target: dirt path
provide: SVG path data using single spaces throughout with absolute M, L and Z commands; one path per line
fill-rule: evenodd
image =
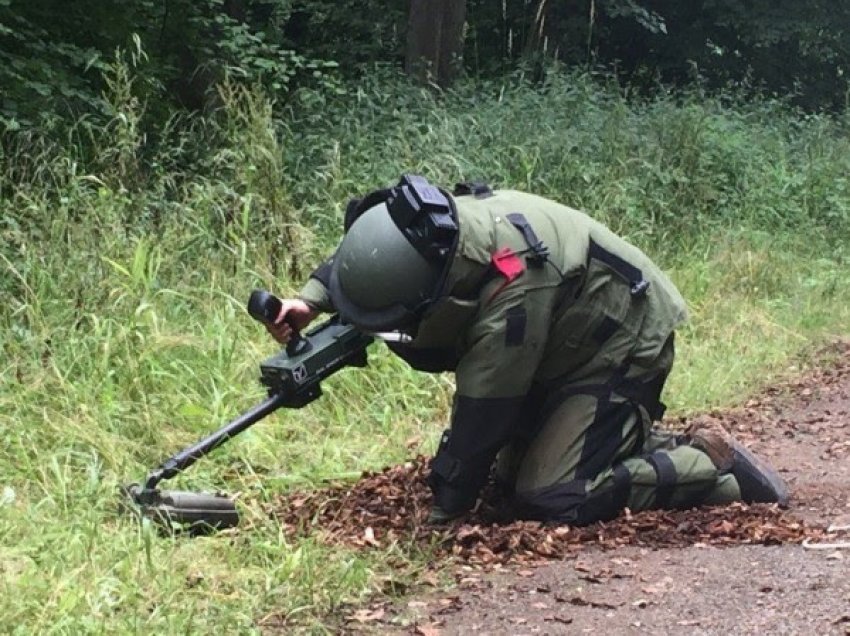
M 784 512 L 768 506 L 743 506 L 695 511 L 643 513 L 583 529 L 545 529 L 530 523 L 497 524 L 487 506 L 474 518 L 445 532 L 442 551 L 457 560 L 457 587 L 394 603 L 382 598 L 339 619 L 341 633 L 454 634 L 572 634 L 576 633 L 743 634 L 850 634 L 850 548 L 806 549 L 800 543 L 850 542 L 850 529 L 829 532 L 826 528 L 850 525 L 850 342 L 834 346 L 835 363 L 749 401 L 741 408 L 698 416 L 719 421 L 755 451 L 769 458 L 786 478 L 793 494 L 790 510 Z M 356 484 L 324 492 L 282 497 L 274 512 L 296 532 L 300 521 L 317 518 L 327 540 L 375 548 L 400 539 L 434 545 L 434 530 L 421 523 L 431 501 L 424 479 L 427 463 L 421 460 L 366 477 Z
M 410 622 L 409 633 L 439 634 L 531 634 L 604 633 L 703 634 L 850 634 L 850 549 L 808 550 L 799 545 L 713 547 L 696 545 L 691 547 L 655 549 L 628 547 L 612 550 L 588 549 L 571 562 L 553 562 L 536 568 L 513 570 L 494 576 L 466 576 L 454 594 L 411 601 L 403 614 Z M 829 370 L 813 372 L 807 377 L 749 402 L 744 408 L 701 416 L 717 419 L 758 452 L 770 458 L 786 478 L 793 493 L 791 513 L 818 526 L 850 525 L 850 349 L 843 345 L 839 364 Z M 850 543 L 850 529 L 834 536 Z
M 455 594 L 409 603 L 406 619 L 412 624 L 404 633 L 445 634 L 558 634 L 589 633 L 630 634 L 845 634 L 850 623 L 850 583 L 848 559 L 830 559 L 830 554 L 813 553 L 796 546 L 741 546 L 723 548 L 701 547 L 655 550 L 624 548 L 609 552 L 591 551 L 572 563 L 554 563 L 539 567 L 525 576 L 512 572 L 461 585 Z

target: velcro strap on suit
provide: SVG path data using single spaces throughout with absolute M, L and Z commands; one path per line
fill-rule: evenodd
M 588 253 L 588 259 L 595 259 L 607 265 L 630 285 L 630 294 L 634 297 L 641 297 L 645 296 L 650 284 L 644 277 L 642 271 L 619 256 L 609 251 L 602 247 L 590 238 Z
M 631 475 L 628 469 L 621 463 L 613 466 L 613 476 L 614 488 L 613 499 L 614 497 L 613 506 L 618 512 L 628 505 L 628 501 L 631 491 Z
M 647 381 L 641 381 L 630 379 L 622 379 L 614 388 L 615 392 L 632 401 L 644 407 L 653 422 L 660 421 L 663 417 L 667 407 L 659 398 L 667 376 L 661 373 Z
M 606 398 L 613 394 L 620 395 L 633 403 L 638 404 L 646 410 L 652 421 L 660 421 L 666 411 L 666 405 L 658 399 L 666 379 L 666 374 L 658 374 L 649 380 L 645 381 L 624 378 L 627 367 L 622 367 L 616 371 L 609 381 L 597 384 L 571 385 L 559 388 L 553 386 L 553 391 L 556 391 L 559 399 L 563 400 L 573 395 L 591 395 L 598 398 Z
M 506 311 L 505 342 L 505 347 L 517 347 L 523 344 L 525 337 L 527 322 L 527 314 L 524 305 L 518 305 L 510 308 Z
M 658 508 L 668 508 L 676 485 L 678 480 L 677 470 L 668 454 L 662 451 L 657 451 L 645 457 L 646 461 L 652 466 L 656 473 L 657 477 L 655 506 Z
M 602 345 L 610 339 L 620 328 L 622 326 L 620 322 L 609 316 L 605 315 L 600 323 L 591 335 L 598 345 Z
M 538 268 L 542 268 L 549 256 L 549 249 L 537 236 L 529 222 L 523 214 L 518 212 L 505 215 L 507 220 L 522 233 L 528 247 L 531 253 L 526 257 L 530 267 Z

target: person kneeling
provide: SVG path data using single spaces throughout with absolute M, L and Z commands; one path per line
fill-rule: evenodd
M 671 280 L 640 250 L 582 212 L 542 197 L 511 190 L 493 190 L 481 184 L 460 184 L 451 193 L 415 176 L 404 176 L 397 185 L 351 201 L 346 211 L 343 238 L 335 254 L 314 271 L 297 298 L 286 300 L 272 335 L 284 343 L 292 332 L 285 319 L 302 329 L 321 312 L 337 311 L 344 320 L 367 332 L 403 332 L 406 342 L 389 343 L 390 349 L 419 371 L 455 373 L 456 383 L 450 426 L 443 435 L 428 479 L 435 498 L 430 520 L 439 524 L 471 510 L 494 465 L 497 480 L 512 493 L 516 511 L 523 518 L 579 524 L 610 519 L 626 507 L 634 511 L 652 508 L 679 508 L 739 501 L 788 503 L 787 488 L 777 473 L 722 429 L 701 426 L 679 435 L 654 429 L 665 409 L 659 398 L 674 361 L 674 331 L 686 318 L 686 304 Z

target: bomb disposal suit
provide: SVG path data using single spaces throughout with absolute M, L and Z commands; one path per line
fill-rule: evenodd
M 660 433 L 650 427 L 664 412 L 659 396 L 673 361 L 673 331 L 686 317 L 685 302 L 669 279 L 645 254 L 585 214 L 545 198 L 511 190 L 493 191 L 480 184 L 461 184 L 450 194 L 419 177 L 405 176 L 397 186 L 351 202 L 346 212 L 345 235 L 335 255 L 315 270 L 299 296 L 315 309 L 339 312 L 344 319 L 367 331 L 397 330 L 411 335 L 413 341 L 389 345 L 414 368 L 429 372 L 454 371 L 457 380 L 450 425 L 433 460 L 430 480 L 436 508 L 449 518 L 472 508 L 494 465 L 497 481 L 512 493 L 518 516 L 580 524 L 613 517 L 623 508 L 684 507 L 737 500 L 742 495 L 734 475 L 720 469 L 686 437 Z

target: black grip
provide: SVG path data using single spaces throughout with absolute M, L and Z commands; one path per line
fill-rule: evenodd
M 273 324 L 280 312 L 282 305 L 281 300 L 269 292 L 264 290 L 256 290 L 252 291 L 248 304 L 247 309 L 250 315 L 255 319 L 266 324 Z
M 267 291 L 258 289 L 251 292 L 247 308 L 249 314 L 255 319 L 265 324 L 273 325 L 280 313 L 282 305 L 282 301 L 274 295 Z M 285 320 L 293 330 L 286 348 L 288 355 L 293 356 L 302 354 L 309 350 L 310 346 L 309 341 L 301 336 L 298 330 L 287 315 Z

